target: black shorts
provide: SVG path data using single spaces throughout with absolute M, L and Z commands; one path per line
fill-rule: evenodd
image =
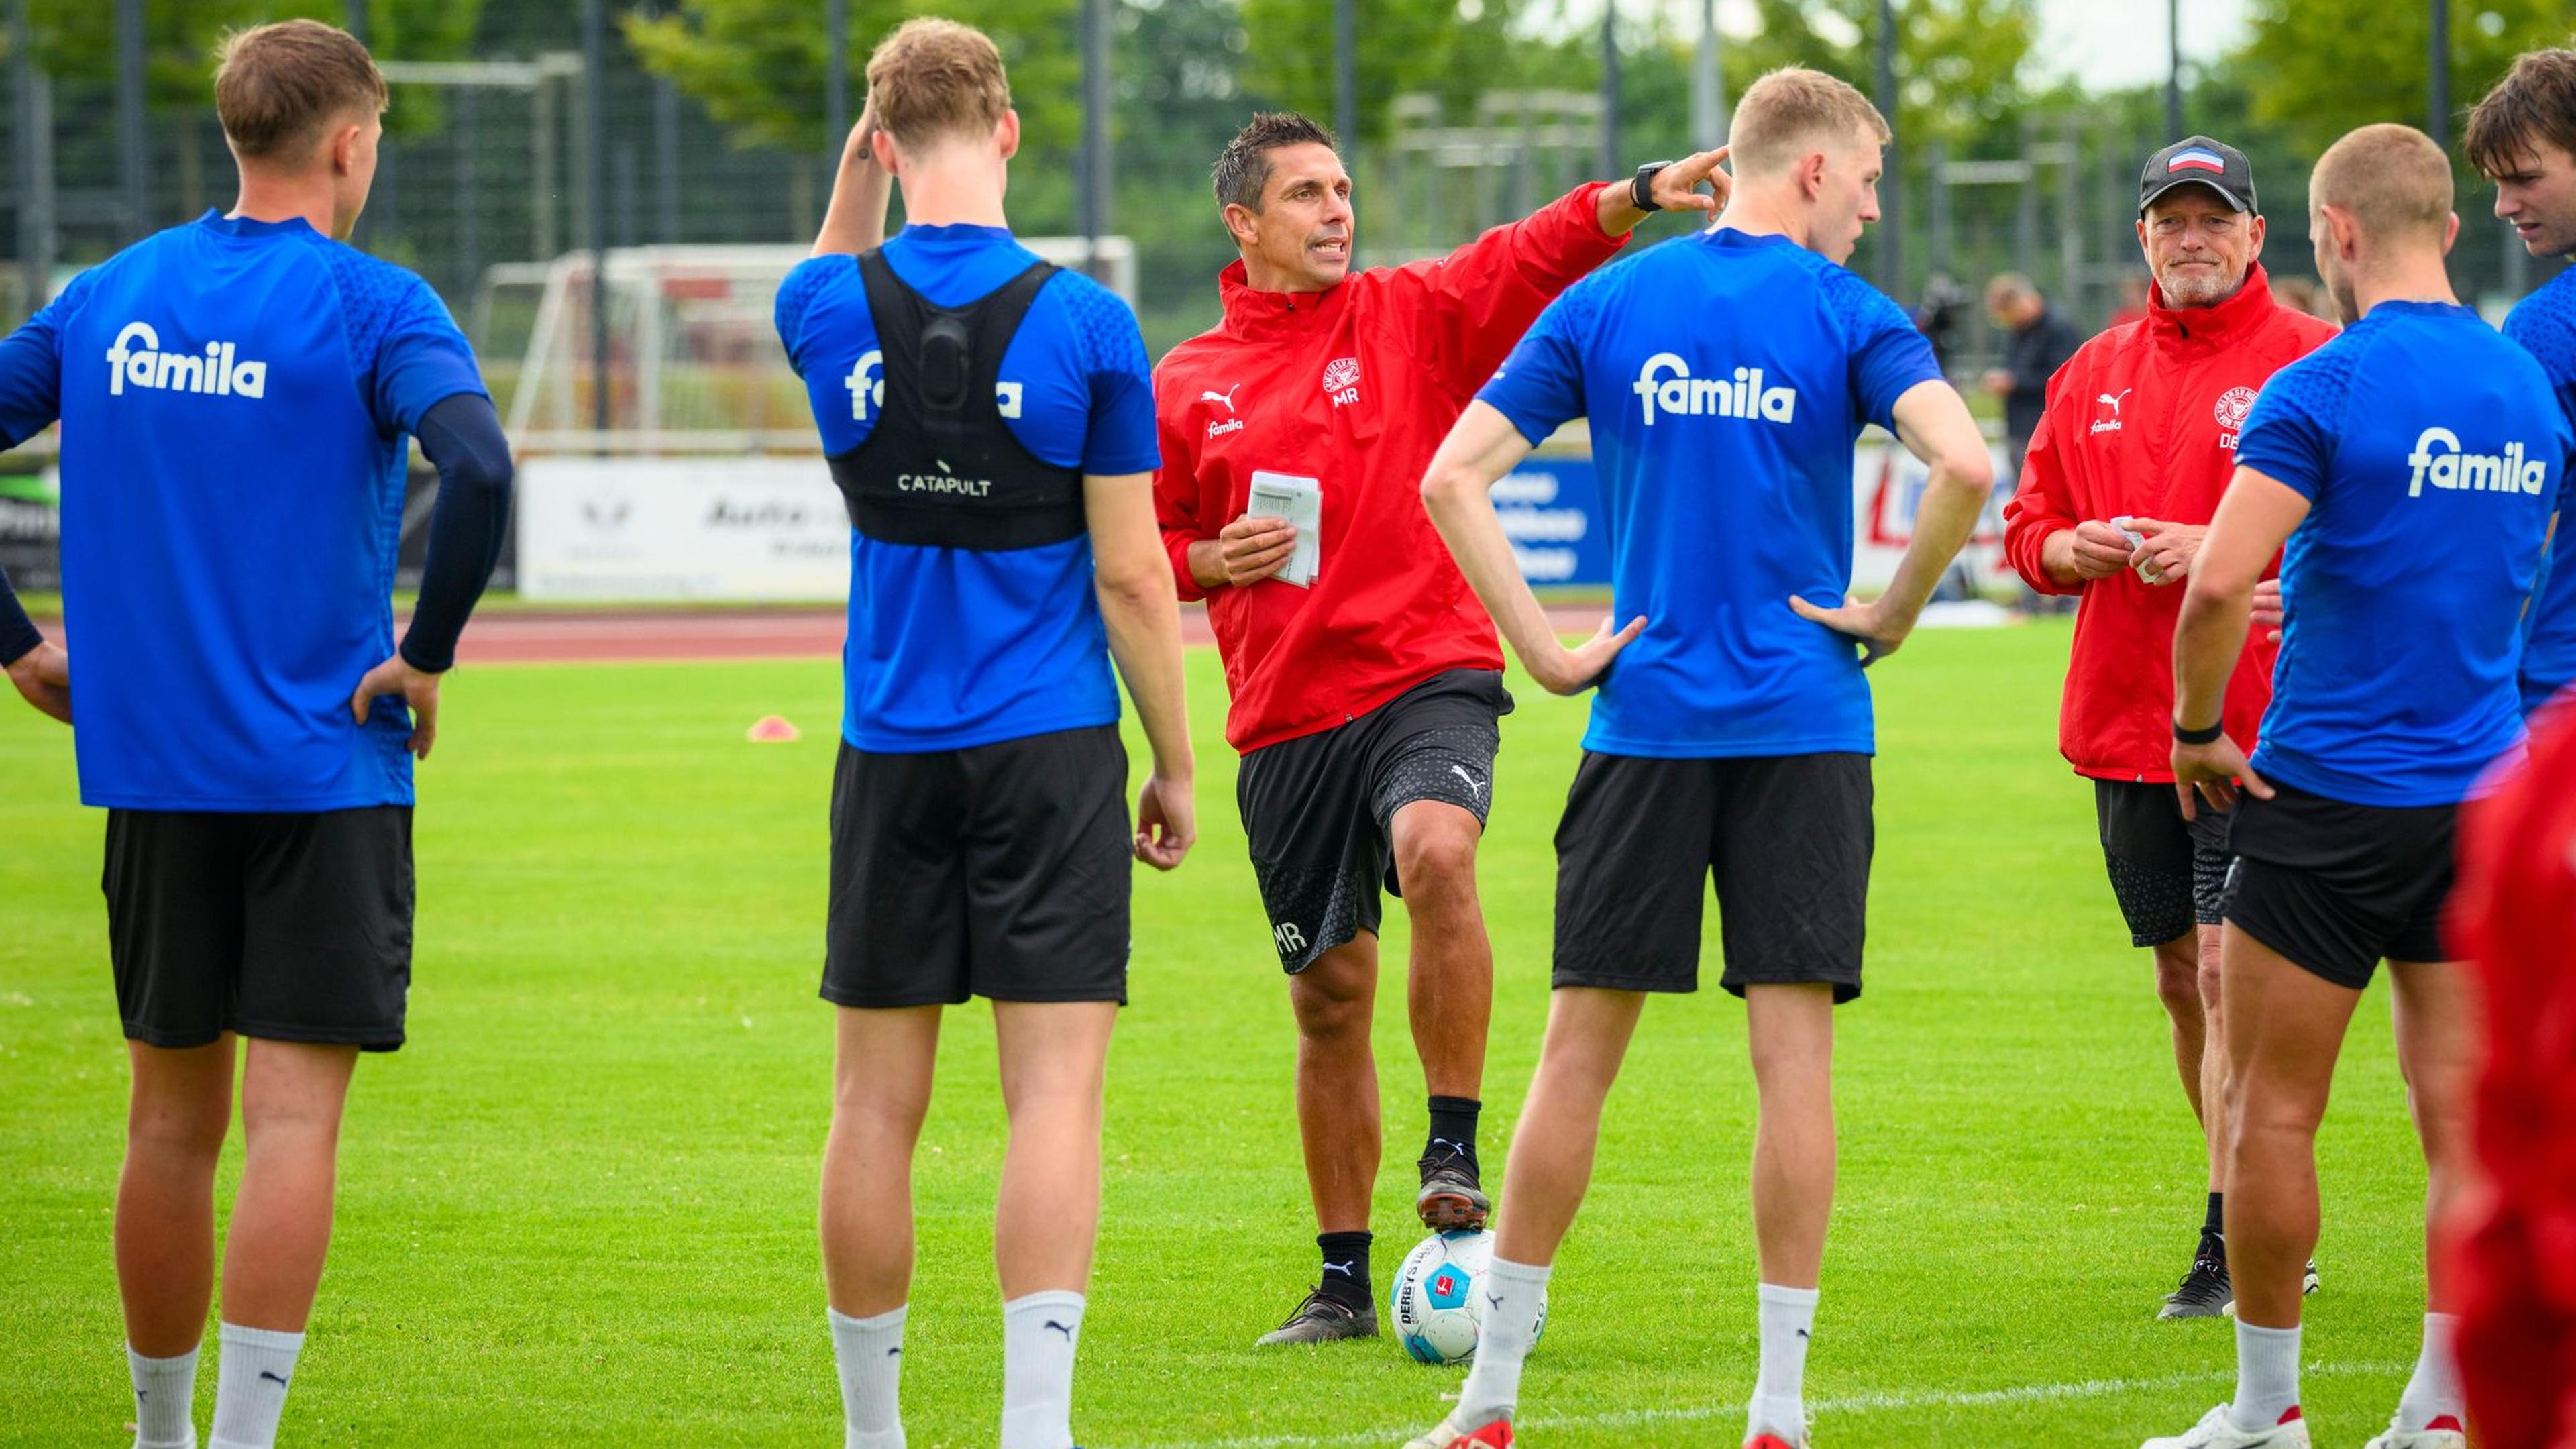
M 2097 824 L 2109 879 L 2135 946 L 2154 946 L 2190 934 L 2197 925 L 2216 926 L 2221 920 L 2221 900 L 2230 859 L 2229 814 L 2197 800 L 2193 820 L 2184 820 L 2174 784 L 2096 779 Z
M 1238 776 L 1238 802 L 1277 954 L 1287 973 L 1301 972 L 1326 951 L 1380 928 L 1380 885 L 1401 896 L 1392 858 L 1391 820 L 1400 807 L 1419 800 L 1438 800 L 1469 810 L 1481 824 L 1487 818 L 1500 718 L 1515 707 L 1498 671 L 1454 670 L 1439 674 L 1346 724 L 1257 749 L 1243 757 Z
M 1874 840 L 1872 759 L 1856 752 L 1724 759 L 1661 759 L 1585 753 L 1555 838 L 1558 857 L 1553 986 L 1673 992 L 1696 991 L 1706 880 L 1713 878 L 1721 916 L 1725 989 L 1740 996 L 1748 985 L 1828 983 L 1838 1004 L 1860 995 L 1867 889 Z
M 2227 922 L 2324 980 L 2355 990 L 2366 988 L 2380 959 L 2431 963 L 2451 959 L 2443 944 L 2439 921 L 2453 884 L 2456 806 L 2384 807 L 2345 803 L 2274 781 L 2275 799 L 2240 797 L 2232 839 L 2238 860 L 2230 875 L 2224 911 Z
M 973 994 L 1000 1001 L 1125 1001 L 1133 859 L 1125 802 L 1127 756 L 1114 724 L 1035 735 L 971 748 L 920 753 L 870 753 L 842 743 L 835 769 L 826 961 L 820 995 L 841 1006 L 876 1008 L 963 1003 Z
M 108 908 L 111 956 L 125 1037 L 153 1046 L 178 1049 L 204 1046 L 227 1031 L 254 1038 L 391 1051 L 403 1044 L 415 895 L 409 806 L 381 806 L 312 813 L 239 813 L 112 810 L 108 813 L 102 885 Z

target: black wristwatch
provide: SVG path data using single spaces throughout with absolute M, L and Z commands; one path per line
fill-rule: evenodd
M 1657 173 L 1673 163 L 1666 160 L 1642 164 L 1634 174 L 1631 185 L 1632 204 L 1638 210 L 1649 213 L 1660 211 L 1661 207 L 1652 197 L 1651 188 L 1653 180 Z
M 2199 728 L 2186 727 L 2176 720 L 2173 726 L 2173 734 L 2178 743 L 2195 746 L 2215 742 L 2224 732 L 2223 719 L 2208 726 Z

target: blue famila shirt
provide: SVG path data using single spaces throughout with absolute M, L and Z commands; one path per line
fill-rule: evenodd
M 2570 519 L 2576 499 L 2564 472 L 2557 476 L 2550 507 L 2559 520 L 2542 577 L 2528 612 L 2519 684 L 2526 715 L 2576 679 L 2576 555 L 2576 522 Z M 2554 391 L 2562 414 L 2576 427 L 2576 268 L 2569 268 L 2515 306 L 2504 322 L 2504 334 L 2538 359 Z
M 1119 705 L 1094 588 L 1093 553 L 1088 535 L 1034 548 L 992 551 L 906 545 L 868 538 L 852 530 L 843 737 L 858 749 L 894 753 L 954 749 L 1117 721 Z M 1149 368 L 1136 319 L 1123 301 L 1085 276 L 1070 271 L 1053 274 L 1039 291 L 1001 359 L 1000 383 L 1019 389 L 1018 416 L 1004 419 L 1019 443 L 1043 463 L 1096 475 L 1151 473 L 1159 463 Z M 835 457 L 859 447 L 873 431 L 878 337 L 855 256 L 827 254 L 802 263 L 783 281 L 776 302 L 776 326 L 792 366 L 805 381 L 825 451 Z M 885 243 L 882 254 L 897 277 L 936 306 L 963 307 L 999 289 L 1039 259 L 999 227 L 909 226 Z
M 2266 383 L 2242 431 L 2237 461 L 2299 492 L 2312 506 L 2287 541 L 2281 573 L 2285 619 L 2272 696 L 2252 765 L 2265 778 L 2348 803 L 2392 807 L 2457 804 L 2493 762 L 2519 749 L 2523 735 L 2516 681 L 2524 606 L 2538 569 L 2550 501 L 2563 477 L 2572 435 L 2538 363 L 2466 308 L 2439 302 L 2389 301 Z
M 375 701 L 366 725 L 354 724 L 347 702 L 364 672 L 395 653 L 391 599 L 404 496 L 406 438 L 438 401 L 485 389 L 470 348 L 437 295 L 417 276 L 322 236 L 303 220 L 228 219 L 212 214 L 150 237 L 86 272 L 0 345 L 0 444 L 14 447 L 61 418 L 61 545 L 67 631 L 77 685 L 75 747 L 84 804 L 155 811 L 306 812 L 413 803 L 408 714 L 397 699 Z
M 1891 426 L 1895 402 L 1913 386 L 1942 377 L 1927 341 L 1895 303 L 1850 271 L 1784 238 L 1720 229 L 1656 246 L 1583 279 L 1549 306 L 1480 396 L 1535 444 L 1574 416 L 1587 416 L 1612 553 L 1614 615 L 1649 621 L 1600 684 L 1584 745 L 1594 753 L 1701 759 L 1875 750 L 1870 696 L 1853 642 L 1791 611 L 1792 594 L 1829 608 L 1842 603 L 1853 559 L 1853 445 L 1865 422 Z

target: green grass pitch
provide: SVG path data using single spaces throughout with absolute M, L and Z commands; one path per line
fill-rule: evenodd
M 451 682 L 417 827 L 421 897 L 409 1047 L 361 1066 L 347 1123 L 337 1237 L 283 1439 L 290 1445 L 837 1445 L 840 1431 L 811 1218 L 827 1105 L 831 1011 L 816 999 L 837 668 L 820 663 L 466 669 Z M 1839 1016 L 1840 1191 L 1807 1390 L 1825 1446 L 2122 1445 L 2185 1427 L 2230 1384 L 2228 1325 L 2150 1319 L 2188 1255 L 2202 1175 L 2143 953 L 2128 947 L 2100 869 L 2088 793 L 2053 753 L 2062 625 L 1924 635 L 1874 673 L 1882 743 L 1867 996 Z M 1293 1030 L 1235 817 L 1216 657 L 1191 654 L 1204 837 L 1181 874 L 1139 877 L 1133 995 L 1111 1056 L 1105 1224 L 1077 1387 L 1076 1428 L 1090 1447 L 1395 1445 L 1437 1417 L 1460 1374 L 1411 1365 L 1393 1341 L 1261 1354 L 1248 1345 L 1290 1308 L 1315 1267 L 1290 1102 Z M 108 1234 L 126 1091 L 97 887 L 102 816 L 76 807 L 69 735 L 9 700 L 0 724 L 0 1444 L 121 1446 L 130 1416 Z M 1739 1003 L 1716 991 L 1653 1002 L 1608 1117 L 1599 1177 L 1559 1265 L 1548 1333 L 1525 1379 L 1524 1440 L 1539 1449 L 1736 1444 L 1754 1366 L 1753 1264 L 1745 1192 L 1752 1106 Z M 2383 987 L 2360 1015 L 2322 1142 L 2324 1293 L 2310 1301 L 2308 1412 L 2324 1441 L 2357 1443 L 2385 1423 L 2419 1333 L 2421 1179 L 2389 1045 Z M 1004 1136 L 986 1012 L 952 1011 L 916 1180 L 922 1234 L 904 1386 L 907 1431 L 918 1449 L 992 1444 L 1001 1372 L 988 1214 Z M 1499 962 L 1485 1136 L 1493 1180 L 1530 1075 L 1545 1005 L 1553 831 L 1586 709 L 1523 684 L 1506 735 L 1481 880 Z M 1374 1213 L 1380 1281 L 1411 1243 L 1409 1162 L 1425 1118 L 1394 971 L 1377 1015 L 1389 1154 Z M 774 711 L 804 726 L 797 745 L 747 745 L 743 728 Z M 1403 914 L 1391 909 L 1386 952 L 1402 961 Z M 198 1423 L 211 1413 L 212 1367 L 200 1372 Z

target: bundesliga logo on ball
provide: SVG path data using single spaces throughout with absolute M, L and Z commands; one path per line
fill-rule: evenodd
M 1490 1231 L 1460 1229 L 1432 1234 L 1407 1255 L 1394 1277 L 1388 1301 L 1400 1342 L 1414 1360 L 1429 1365 L 1455 1365 L 1473 1359 L 1490 1302 L 1484 1281 L 1492 1259 L 1494 1236 Z M 1545 1310 L 1542 1299 L 1537 1331 L 1544 1332 Z

